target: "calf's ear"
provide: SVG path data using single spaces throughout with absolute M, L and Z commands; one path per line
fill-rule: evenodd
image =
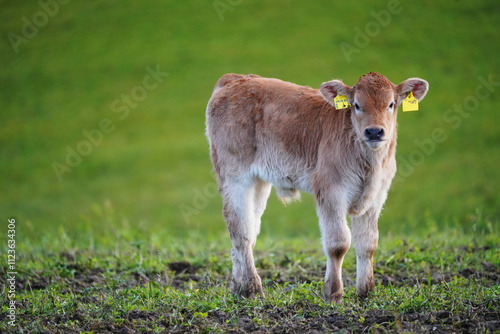
M 327 102 L 333 106 L 335 106 L 334 99 L 337 95 L 344 95 L 348 97 L 349 101 L 353 102 L 351 96 L 352 88 L 344 84 L 339 80 L 330 80 L 332 81 L 325 82 L 321 84 L 319 90 L 322 96 Z
M 429 86 L 428 81 L 418 78 L 411 78 L 404 81 L 397 86 L 397 93 L 399 97 L 398 105 L 401 105 L 403 100 L 407 97 L 407 95 L 410 91 L 413 92 L 413 96 L 420 101 L 424 98 L 428 90 Z

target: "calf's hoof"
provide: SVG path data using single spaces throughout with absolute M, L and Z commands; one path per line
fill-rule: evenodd
M 373 282 L 369 282 L 371 283 L 368 283 L 364 286 L 360 288 L 357 289 L 357 294 L 359 299 L 363 300 L 367 299 L 374 290 L 374 287 Z
M 328 303 L 340 304 L 342 301 L 342 296 L 343 292 L 342 291 L 331 294 L 324 294 L 325 302 Z
M 237 282 L 232 279 L 231 288 L 231 292 L 233 295 L 237 295 L 248 299 L 252 299 L 256 297 L 254 296 L 260 295 L 264 297 L 264 295 L 261 282 L 260 277 L 256 277 L 246 282 Z
M 324 286 L 324 294 L 325 302 L 328 303 L 332 303 L 339 304 L 342 302 L 343 288 L 343 284 L 339 281 L 335 281 L 335 282 L 328 280 L 326 280 Z

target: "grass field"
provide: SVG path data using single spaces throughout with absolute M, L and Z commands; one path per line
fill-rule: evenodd
M 83 332 L 88 333 L 183 332 L 206 333 L 232 332 L 245 333 L 258 331 L 275 333 L 336 332 L 452 332 L 474 333 L 497 332 L 500 328 L 500 269 L 498 244 L 500 240 L 492 231 L 478 229 L 473 234 L 464 234 L 457 231 L 420 238 L 386 238 L 375 256 L 375 293 L 363 302 L 357 298 L 355 288 L 355 256 L 351 250 L 344 262 L 343 273 L 347 288 L 341 305 L 324 304 L 322 290 L 325 260 L 318 242 L 311 239 L 294 239 L 280 240 L 265 238 L 259 242 L 256 251 L 256 264 L 263 281 L 265 297 L 249 300 L 231 296 L 227 287 L 231 266 L 227 239 L 209 239 L 199 234 L 183 239 L 170 240 L 164 232 L 151 237 L 150 231 L 134 235 L 118 229 L 105 247 L 94 244 L 76 245 L 64 232 L 48 237 L 38 247 L 21 243 L 18 274 L 16 278 L 16 327 L 7 327 L 7 305 L 0 316 L 0 330 L 21 328 L 26 332 Z M 2 304 L 6 305 L 7 295 L 2 293 Z
M 0 55 L 3 66 L 0 75 L 0 212 L 6 226 L 1 235 L 4 250 L 8 246 L 7 219 L 16 218 L 19 327 L 36 331 L 138 331 L 144 322 L 145 331 L 162 330 L 207 332 L 221 330 L 317 331 L 416 330 L 411 326 L 441 324 L 436 330 L 477 331 L 497 330 L 498 304 L 500 181 L 498 170 L 500 151 L 499 113 L 500 63 L 500 4 L 493 0 L 442 2 L 424 1 L 306 2 L 272 1 L 100 1 L 84 2 L 55 0 L 27 1 L 0 0 Z M 354 259 L 346 260 L 348 289 L 343 307 L 324 305 L 317 295 L 321 290 L 324 261 L 321 250 L 313 197 L 304 194 L 302 202 L 285 207 L 272 195 L 264 216 L 258 256 L 259 270 L 267 280 L 267 300 L 246 301 L 229 297 L 225 287 L 230 267 L 228 253 L 230 246 L 221 212 L 221 201 L 215 189 L 204 131 L 205 108 L 215 82 L 224 72 L 255 73 L 317 88 L 322 82 L 339 77 L 352 86 L 363 73 L 377 70 L 396 84 L 412 76 L 429 80 L 430 91 L 417 112 L 398 114 L 398 173 L 379 223 L 381 236 L 376 273 L 377 294 L 365 304 L 356 300 L 352 286 Z M 169 263 L 188 262 L 185 272 L 168 269 Z M 1 283 L 6 283 L 7 254 L 3 252 Z M 373 327 L 378 316 L 387 318 L 381 330 Z M 1 293 L 4 316 L 7 294 Z M 321 328 L 306 327 L 318 319 Z M 284 320 L 285 327 L 272 327 Z

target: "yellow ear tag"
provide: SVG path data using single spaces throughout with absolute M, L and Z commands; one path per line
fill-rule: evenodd
M 417 111 L 418 109 L 418 99 L 414 97 L 412 91 L 409 91 L 407 97 L 402 101 L 403 112 L 413 111 Z
M 338 110 L 347 108 L 351 106 L 351 105 L 348 100 L 348 97 L 344 95 L 338 95 L 334 98 L 335 108 Z

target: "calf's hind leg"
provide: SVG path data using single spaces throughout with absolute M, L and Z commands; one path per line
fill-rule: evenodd
M 261 281 L 254 264 L 253 250 L 260 227 L 260 217 L 265 206 L 265 200 L 262 195 L 268 195 L 269 190 L 267 186 L 262 187 L 263 185 L 254 180 L 242 181 L 233 180 L 232 182 L 226 182 L 222 192 L 223 200 L 223 213 L 233 246 L 231 251 L 232 263 L 233 267 L 230 288 L 232 293 L 236 295 L 240 295 L 247 298 L 252 298 L 257 294 L 263 295 Z
M 272 185 L 258 178 L 254 182 L 255 187 L 254 189 L 253 204 L 254 214 L 255 214 L 254 218 L 254 222 L 256 237 L 260 232 L 261 218 L 266 208 L 268 198 L 271 192 Z

